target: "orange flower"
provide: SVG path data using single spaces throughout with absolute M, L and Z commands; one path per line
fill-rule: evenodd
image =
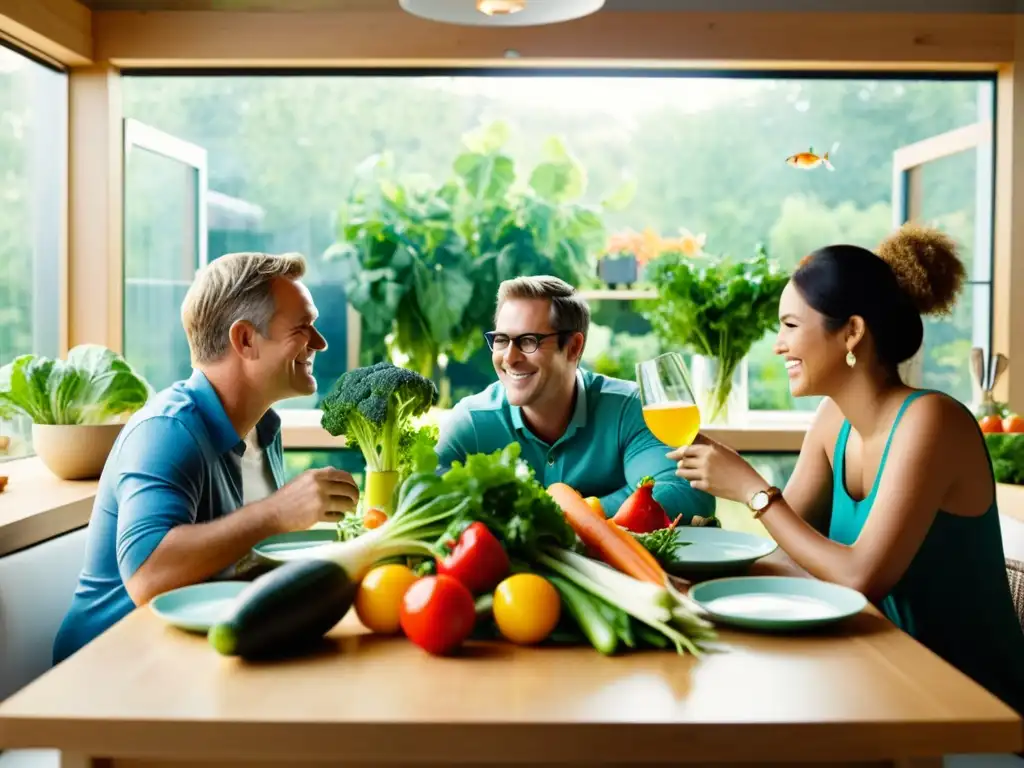
M 673 238 L 664 238 L 648 226 L 641 234 L 631 229 L 610 235 L 604 255 L 634 255 L 639 265 L 644 265 L 664 253 L 677 252 L 689 257 L 701 256 L 706 239 L 706 234 L 695 235 L 685 228 L 680 228 L 680 236 Z

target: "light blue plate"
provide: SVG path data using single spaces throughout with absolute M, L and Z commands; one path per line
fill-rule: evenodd
M 669 572 L 678 575 L 702 575 L 740 571 L 759 559 L 775 551 L 777 545 L 772 539 L 753 534 L 710 527 L 699 527 L 681 526 L 676 529 L 676 538 L 680 545 L 675 551 L 674 563 L 666 567 Z
M 278 562 L 289 559 L 288 555 L 302 550 L 306 550 L 339 541 L 337 531 L 333 528 L 325 528 L 291 532 L 272 536 L 261 541 L 253 547 L 253 552 L 266 559 Z
M 162 594 L 150 601 L 150 608 L 154 613 L 169 624 L 187 631 L 205 633 L 231 610 L 237 596 L 251 583 L 243 581 L 217 581 L 197 584 L 173 590 Z
M 796 630 L 834 623 L 855 615 L 865 608 L 868 602 L 864 595 L 850 588 L 809 578 L 772 576 L 720 578 L 702 583 L 690 588 L 690 597 L 704 608 L 715 623 L 762 630 Z

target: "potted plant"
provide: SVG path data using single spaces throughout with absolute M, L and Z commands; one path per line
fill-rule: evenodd
M 682 228 L 678 237 L 665 238 L 649 227 L 640 232 L 629 229 L 614 234 L 610 237 L 598 263 L 598 276 L 612 287 L 622 284 L 630 285 L 644 278 L 644 270 L 651 261 L 666 253 L 675 252 L 691 257 L 700 255 L 705 242 L 705 234 L 695 235 Z
M 65 361 L 32 354 L 21 355 L 0 369 L 0 419 L 21 415 L 31 420 L 33 448 L 45 465 L 57 476 L 69 480 L 97 478 L 126 418 L 145 404 L 152 391 L 148 383 L 119 355 L 100 345 L 84 344 L 70 350 Z
M 746 411 L 746 378 L 745 359 L 752 345 L 777 326 L 778 303 L 788 277 L 769 257 L 764 247 L 758 244 L 754 258 L 744 262 L 711 256 L 691 258 L 678 248 L 660 256 L 648 267 L 648 276 L 658 295 L 658 299 L 645 302 L 643 312 L 665 348 L 684 347 L 692 352 L 692 381 L 703 424 L 725 423 L 741 419 Z

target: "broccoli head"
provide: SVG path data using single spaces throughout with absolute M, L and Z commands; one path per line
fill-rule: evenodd
M 331 391 L 321 402 L 321 424 L 331 436 L 344 435 L 348 444 L 360 448 L 369 471 L 397 471 L 401 469 L 403 451 L 408 447 L 408 433 L 414 418 L 425 413 L 438 402 L 439 394 L 433 382 L 414 371 L 384 362 L 348 371 L 339 377 Z

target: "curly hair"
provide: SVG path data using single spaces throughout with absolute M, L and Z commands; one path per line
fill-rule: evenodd
M 927 315 L 945 315 L 950 314 L 966 278 L 966 271 L 959 257 L 957 245 L 951 237 L 936 229 L 912 223 L 907 223 L 883 240 L 877 251 L 878 256 L 891 268 L 901 289 L 907 294 L 919 313 Z

